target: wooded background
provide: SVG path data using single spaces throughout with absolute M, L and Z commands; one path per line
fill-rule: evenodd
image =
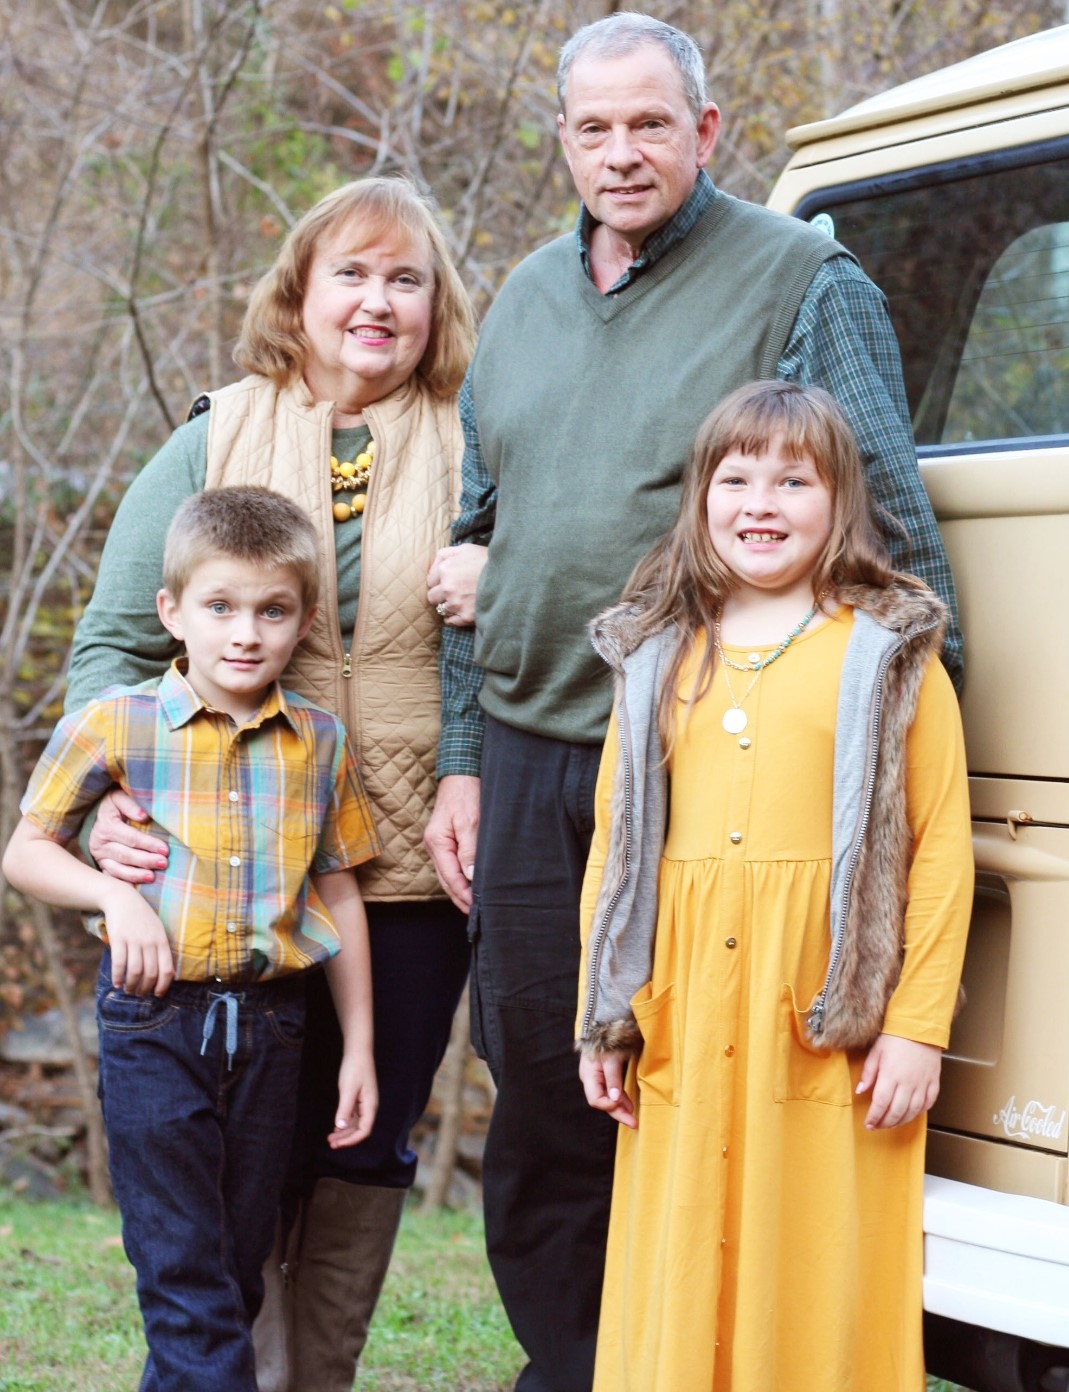
M 439 201 L 460 270 L 481 311 L 522 255 L 575 223 L 577 201 L 556 141 L 554 73 L 560 44 L 577 26 L 622 8 L 602 0 L 423 0 L 0 0 L 0 844 L 6 842 L 29 770 L 60 709 L 69 636 L 88 595 L 109 519 L 126 483 L 180 421 L 194 395 L 238 376 L 229 354 L 251 288 L 295 219 L 323 193 L 359 175 L 403 172 Z M 726 191 L 762 202 L 787 157 L 785 129 L 837 113 L 869 94 L 1068 18 L 1066 0 L 648 0 L 647 11 L 692 33 L 707 56 L 710 93 L 725 117 L 711 174 Z M 76 947 L 69 922 L 57 935 L 47 911 L 23 903 L 0 882 L 0 1026 L 56 994 L 69 1010 L 64 960 Z

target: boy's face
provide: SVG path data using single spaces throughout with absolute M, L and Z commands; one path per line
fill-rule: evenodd
M 232 716 L 239 724 L 256 713 L 269 686 L 281 675 L 294 648 L 310 627 L 315 610 L 306 613 L 298 577 L 288 566 L 270 570 L 239 559 L 220 557 L 207 559 L 194 568 L 179 601 L 166 590 L 158 591 L 157 606 L 161 622 L 177 640 L 184 642 L 188 656 L 188 680 L 195 691 L 208 704 Z

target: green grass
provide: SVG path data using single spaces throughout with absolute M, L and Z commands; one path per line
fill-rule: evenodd
M 132 1273 L 120 1244 L 118 1216 L 77 1202 L 35 1204 L 0 1197 L 0 1392 L 120 1392 L 137 1387 L 144 1350 Z M 470 1215 L 447 1213 L 428 1215 L 408 1210 L 356 1385 L 361 1392 L 502 1392 L 511 1386 L 523 1361 L 496 1296 L 483 1251 L 481 1221 Z
M 76 1202 L 35 1204 L 0 1197 L 0 1392 L 119 1392 L 137 1387 L 144 1350 L 131 1270 L 122 1251 L 117 1215 Z M 424 1214 L 412 1209 L 406 1213 L 396 1253 L 357 1380 L 358 1392 L 507 1392 L 523 1361 L 496 1296 L 483 1251 L 481 1222 L 470 1214 Z M 957 1392 L 951 1384 L 929 1378 L 928 1392 Z

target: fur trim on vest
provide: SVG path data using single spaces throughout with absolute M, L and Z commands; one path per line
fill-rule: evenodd
M 913 838 L 906 815 L 905 749 L 926 667 L 939 650 L 946 625 L 946 606 L 929 590 L 899 582 L 885 589 L 864 586 L 844 587 L 839 598 L 855 610 L 854 628 L 844 660 L 837 713 L 829 968 L 824 987 L 810 1009 L 809 1030 L 813 1042 L 824 1048 L 867 1048 L 875 1041 L 902 968 L 902 938 Z M 614 782 L 608 852 L 586 951 L 585 1004 L 581 1003 L 578 1047 L 588 1054 L 641 1049 L 641 1037 L 629 999 L 650 979 L 656 920 L 657 871 L 664 839 L 666 778 L 656 726 L 656 699 L 675 635 L 667 630 L 639 642 L 635 609 L 617 605 L 592 625 L 594 646 L 616 672 L 621 751 Z
M 360 590 L 356 627 L 349 644 L 340 632 L 329 464 L 333 402 L 314 402 L 303 383 L 279 391 L 266 378 L 252 376 L 212 394 L 205 487 L 255 483 L 271 487 L 300 503 L 311 516 L 321 540 L 321 600 L 311 631 L 295 653 L 282 684 L 342 717 L 358 757 L 385 850 L 357 871 L 367 899 L 401 901 L 444 898 L 421 838 L 435 796 L 434 764 L 439 728 L 437 656 L 442 623 L 426 600 L 425 569 L 438 548 L 447 544 L 459 500 L 462 442 L 455 400 L 437 401 L 411 383 L 365 409 L 365 417 L 377 446 L 363 523 Z

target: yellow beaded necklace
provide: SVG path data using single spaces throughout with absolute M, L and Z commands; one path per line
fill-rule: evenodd
M 355 493 L 352 497 L 335 501 L 332 510 L 335 521 L 341 523 L 362 513 L 365 509 L 368 486 L 375 453 L 375 440 L 370 440 L 363 451 L 355 456 L 354 460 L 340 462 L 333 454 L 330 460 L 331 486 L 335 495 L 342 492 Z

